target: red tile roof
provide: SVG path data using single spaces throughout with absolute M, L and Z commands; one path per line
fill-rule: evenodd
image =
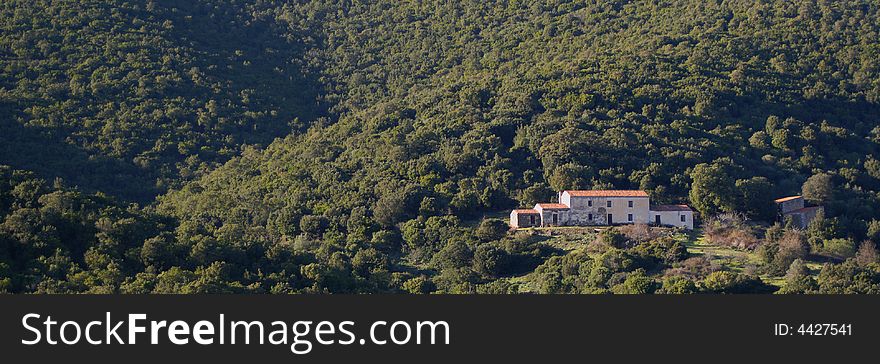
M 565 205 L 566 204 L 554 203 L 538 203 L 537 205 L 536 203 L 536 208 L 540 207 L 542 209 L 569 209 L 569 206 Z
M 650 208 L 651 211 L 692 211 L 692 209 L 687 205 L 683 204 L 679 204 L 677 205 L 661 205 L 655 206 Z
M 563 192 L 575 197 L 648 197 L 648 194 L 646 192 L 639 190 L 568 190 Z
M 518 214 L 538 214 L 538 212 L 536 210 L 532 209 L 516 209 L 512 211 Z
M 798 196 L 793 196 L 785 197 L 774 200 L 776 203 L 780 203 L 789 201 L 797 199 L 802 198 L 801 196 L 797 195 Z

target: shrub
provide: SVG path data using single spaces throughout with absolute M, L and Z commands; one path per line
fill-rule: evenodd
M 598 234 L 596 238 L 596 242 L 601 246 L 620 249 L 625 248 L 630 244 L 629 239 L 622 233 L 617 229 L 613 228 L 609 228 L 602 231 Z
M 838 238 L 828 239 L 823 242 L 823 252 L 831 256 L 839 258 L 848 258 L 854 256 L 856 249 L 855 244 L 852 240 L 848 239 Z
M 803 233 L 795 230 L 786 230 L 782 236 L 775 241 L 769 240 L 765 242 L 756 250 L 763 263 L 768 273 L 778 275 L 784 273 L 791 265 L 796 260 L 804 258 L 809 254 L 809 246 Z
M 739 213 L 725 213 L 717 215 L 706 220 L 704 224 L 706 237 L 709 242 L 725 246 L 742 249 L 752 249 L 758 246 L 760 242 L 755 235 L 752 228 L 747 224 L 744 216 Z
M 494 245 L 488 243 L 478 246 L 475 250 L 473 258 L 473 269 L 484 276 L 489 277 L 496 277 L 505 273 L 509 267 L 509 257 L 506 251 Z
M 629 225 L 625 225 L 618 228 L 619 232 L 625 236 L 629 240 L 637 242 L 644 242 L 656 239 L 659 235 L 656 231 L 646 224 L 633 224 Z
M 749 293 L 769 293 L 775 291 L 775 288 L 767 284 L 757 277 L 750 276 L 728 271 L 719 271 L 709 274 L 701 283 L 703 290 L 710 293 L 740 294 Z
M 509 227 L 507 223 L 499 219 L 492 218 L 492 219 L 483 219 L 476 230 L 476 236 L 481 240 L 485 242 L 498 240 L 502 238 L 507 234 Z
M 673 268 L 667 269 L 665 273 L 666 276 L 682 276 L 694 280 L 702 279 L 718 269 L 709 259 L 703 256 L 694 257 L 688 258 L 678 263 L 674 264 Z
M 686 259 L 689 255 L 686 247 L 681 243 L 670 238 L 658 238 L 641 244 L 632 249 L 631 252 L 639 256 L 647 266 L 652 267 L 658 265 L 669 265 Z
M 650 277 L 646 275 L 644 269 L 638 269 L 631 273 L 627 274 L 625 280 L 621 283 L 612 287 L 611 291 L 615 294 L 649 294 L 654 293 L 657 289 L 657 283 Z
M 403 290 L 409 293 L 416 294 L 425 294 L 430 293 L 436 289 L 433 283 L 430 279 L 424 276 L 417 276 L 419 277 L 412 278 L 408 280 L 403 283 Z
M 861 267 L 853 260 L 848 260 L 840 264 L 834 264 L 826 263 L 817 278 L 818 292 L 822 294 L 880 294 L 880 273 L 876 265 L 872 267 Z
M 689 279 L 683 276 L 668 276 L 663 279 L 661 287 L 657 291 L 656 293 L 663 294 L 688 294 L 697 293 L 698 289 L 695 283 Z
M 880 255 L 879 255 L 875 244 L 871 241 L 864 241 L 860 246 L 855 259 L 858 264 L 864 266 L 874 263 L 880 263 Z
M 785 285 L 776 293 L 785 294 L 801 294 L 814 292 L 818 287 L 814 279 L 809 275 L 809 271 L 802 259 L 796 259 L 791 264 L 785 276 Z
M 327 227 L 328 225 L 328 219 L 321 215 L 306 215 L 301 218 L 300 223 L 300 230 L 304 232 L 308 233 L 314 236 L 320 236 Z

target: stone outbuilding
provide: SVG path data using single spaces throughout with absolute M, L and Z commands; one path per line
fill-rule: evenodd
M 541 226 L 540 214 L 536 210 L 532 209 L 516 209 L 511 211 L 510 218 L 510 226 L 513 228 L 521 228 Z
M 811 222 L 824 212 L 823 206 L 806 206 L 804 198 L 798 195 L 780 198 L 775 200 L 781 220 L 785 222 L 791 221 L 793 225 L 801 229 L 807 228 Z

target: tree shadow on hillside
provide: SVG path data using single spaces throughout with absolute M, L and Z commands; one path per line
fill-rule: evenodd
M 258 16 L 244 10 L 247 5 L 213 2 L 170 1 L 161 3 L 159 11 L 116 9 L 131 14 L 132 18 L 170 20 L 173 27 L 168 36 L 186 52 L 191 63 L 180 65 L 184 69 L 196 68 L 208 78 L 208 85 L 189 89 L 175 89 L 170 92 L 183 92 L 178 96 L 203 102 L 227 100 L 235 106 L 218 116 L 226 118 L 222 130 L 204 131 L 223 134 L 207 137 L 209 141 L 220 142 L 207 148 L 237 147 L 243 144 L 266 146 L 275 139 L 306 130 L 314 120 L 327 115 L 327 108 L 320 98 L 323 87 L 316 72 L 310 72 L 306 55 L 312 48 L 308 34 L 297 34 L 275 21 L 270 10 Z M 23 101 L 0 99 L 0 163 L 35 172 L 50 182 L 57 177 L 64 179 L 66 185 L 78 187 L 87 192 L 100 191 L 128 202 L 150 203 L 158 194 L 164 193 L 164 187 L 157 187 L 157 179 L 177 178 L 173 165 L 186 157 L 173 152 L 150 169 L 137 166 L 129 158 L 114 158 L 83 148 L 66 139 L 71 135 L 62 129 L 51 129 L 22 125 L 27 116 L 21 111 L 30 106 Z M 229 154 L 205 153 L 208 162 L 224 163 Z M 195 150 L 206 146 L 196 145 Z
M 250 13 L 238 5 L 216 5 L 187 1 L 176 1 L 164 6 L 177 11 L 165 11 L 175 24 L 176 41 L 183 45 L 194 49 L 197 66 L 210 78 L 222 82 L 226 93 L 232 98 L 239 97 L 249 112 L 277 112 L 268 125 L 256 125 L 240 134 L 243 144 L 267 144 L 275 138 L 283 137 L 292 131 L 305 131 L 315 119 L 328 115 L 328 106 L 319 98 L 325 86 L 319 79 L 318 70 L 310 69 L 308 54 L 316 45 L 312 44 L 317 37 L 312 34 L 300 34 L 274 19 L 271 10 L 261 14 Z
M 719 146 L 705 151 L 704 160 L 711 160 L 723 157 L 731 157 L 738 161 L 761 161 L 764 155 L 773 154 L 787 156 L 774 147 L 766 148 L 750 148 L 746 154 L 736 149 L 741 145 L 732 143 L 729 133 L 715 134 L 711 130 L 732 125 L 739 125 L 745 139 L 751 136 L 750 132 L 763 131 L 770 116 L 777 116 L 782 125 L 788 117 L 811 126 L 818 136 L 815 141 L 809 144 L 817 155 L 823 156 L 829 162 L 879 153 L 874 143 L 865 143 L 863 138 L 868 137 L 877 126 L 876 116 L 880 114 L 880 105 L 864 101 L 856 101 L 841 99 L 814 99 L 789 102 L 774 102 L 762 100 L 755 96 L 720 95 L 714 115 L 703 122 L 699 137 L 707 138 Z M 810 175 L 810 171 L 805 170 L 800 173 L 780 170 L 777 166 L 764 163 L 751 163 L 752 173 L 770 178 L 783 184 L 776 193 L 781 194 L 799 192 L 801 184 Z M 857 136 L 853 138 L 848 135 L 838 136 L 835 132 L 823 133 L 819 127 L 823 122 L 827 122 L 829 126 L 842 128 Z M 793 148 L 797 154 L 806 142 L 797 141 Z M 770 144 L 772 136 L 768 135 L 764 141 Z M 794 133 L 801 133 L 796 127 Z
M 876 115 L 880 114 L 880 105 L 871 103 L 867 101 L 855 101 L 836 98 L 828 99 L 807 99 L 790 103 L 759 101 L 755 97 L 739 96 L 728 96 L 729 101 L 720 120 L 731 118 L 744 121 L 747 126 L 763 129 L 768 116 L 774 115 L 782 119 L 790 117 L 808 124 L 818 124 L 826 120 L 830 125 L 847 128 L 857 133 L 867 133 L 876 126 Z
M 9 105 L 0 105 L 0 133 L 3 137 L 0 146 L 0 164 L 8 165 L 14 168 L 31 171 L 51 183 L 57 178 L 61 178 L 65 186 L 78 188 L 87 193 L 101 192 L 129 202 L 147 203 L 157 194 L 156 179 L 151 173 L 131 164 L 113 158 L 98 156 L 90 157 L 87 152 L 65 141 L 55 133 L 36 127 L 24 126 L 14 118 L 15 110 Z

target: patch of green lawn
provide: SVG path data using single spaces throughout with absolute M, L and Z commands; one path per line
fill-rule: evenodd
M 701 229 L 696 229 L 690 234 L 681 236 L 680 239 L 684 243 L 691 254 L 705 256 L 709 258 L 712 263 L 721 265 L 733 271 L 739 272 L 743 272 L 746 268 L 758 266 L 761 262 L 756 252 L 736 249 L 708 242 Z M 776 276 L 764 274 L 759 276 L 764 282 L 780 287 L 784 286 L 784 276 Z M 806 262 L 807 265 L 812 275 L 816 276 L 821 269 L 823 263 L 813 262 Z

